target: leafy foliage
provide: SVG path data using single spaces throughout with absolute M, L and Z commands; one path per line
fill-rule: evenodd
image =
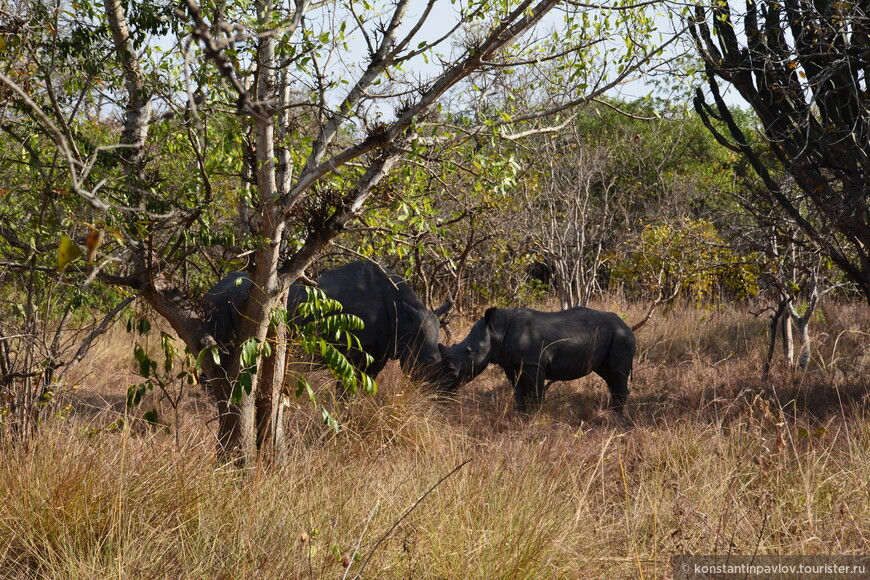
M 418 290 L 429 304 L 437 303 L 437 296 L 451 295 L 462 308 L 484 305 L 520 305 L 539 300 L 545 291 L 558 298 L 569 285 L 581 286 L 564 304 L 584 303 L 594 294 L 618 285 L 638 297 L 658 292 L 644 280 L 610 275 L 613 260 L 632 251 L 646 224 L 668 224 L 678 229 L 683 223 L 705 220 L 720 245 L 728 245 L 736 255 L 744 255 L 747 235 L 754 226 L 737 201 L 754 182 L 737 177 L 747 173 L 746 163 L 736 154 L 722 149 L 686 105 L 653 100 L 626 102 L 612 100 L 583 108 L 558 132 L 535 133 L 536 124 L 529 123 L 530 136 L 518 141 L 479 137 L 402 166 L 386 183 L 378 198 L 384 202 L 367 213 L 368 229 L 346 235 L 349 244 L 365 255 L 391 256 L 393 268 L 418 281 Z M 454 115 L 448 119 L 456 124 L 470 122 Z M 744 292 L 721 287 L 736 297 Z
M 361 392 L 370 396 L 377 392 L 377 386 L 373 378 L 355 368 L 343 353 L 342 349 L 348 351 L 353 349 L 362 350 L 358 339 L 353 335 L 353 331 L 364 328 L 364 323 L 358 316 L 341 313 L 342 307 L 340 303 L 327 297 L 321 289 L 314 287 L 306 287 L 306 300 L 298 305 L 296 315 L 290 320 L 292 343 L 297 345 L 306 355 L 316 355 L 322 362 L 345 392 L 352 395 Z M 307 395 L 316 406 L 313 390 L 305 377 L 301 373 L 296 376 L 296 396 Z M 366 353 L 366 360 L 370 363 L 373 359 Z
M 129 412 L 140 405 L 147 394 L 155 391 L 155 387 L 162 397 L 169 401 L 176 410 L 185 388 L 194 385 L 197 380 L 193 358 L 187 348 L 179 349 L 172 336 L 164 332 L 159 332 L 159 340 L 161 360 L 151 357 L 147 348 L 137 341 L 134 345 L 134 358 L 138 365 L 138 373 L 144 380 L 127 388 L 126 406 Z M 151 327 L 145 318 L 136 320 L 130 319 L 127 324 L 127 331 L 141 338 L 149 334 Z M 142 419 L 151 424 L 158 423 L 159 419 L 157 407 L 153 407 L 143 413 Z
M 716 290 L 738 299 L 756 295 L 759 290 L 759 264 L 757 256 L 741 256 L 725 244 L 711 222 L 704 220 L 690 220 L 682 224 L 647 225 L 642 232 L 636 246 L 623 256 L 614 258 L 610 281 L 632 288 L 641 285 L 666 297 L 679 289 L 689 298 L 698 301 L 713 297 Z

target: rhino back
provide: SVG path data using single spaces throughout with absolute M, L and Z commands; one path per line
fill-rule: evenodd
M 608 362 L 612 345 L 624 340 L 629 334 L 633 342 L 631 330 L 616 314 L 580 307 L 554 312 L 544 312 L 528 309 L 513 310 L 496 362 L 501 365 L 536 365 L 546 368 L 548 380 L 568 380 L 585 376 Z
M 341 303 L 343 313 L 355 315 L 365 322 L 364 328 L 354 332 L 364 350 L 375 359 L 375 367 L 380 368 L 387 360 L 398 356 L 401 345 L 405 344 L 422 332 L 426 333 L 431 342 L 431 349 L 437 350 L 437 325 L 434 338 L 429 337 L 431 330 L 421 328 L 421 321 L 431 314 L 420 301 L 408 283 L 400 277 L 369 262 L 357 261 L 343 266 L 325 271 L 319 276 L 318 285 L 329 297 Z M 291 289 L 288 302 L 291 309 L 305 298 L 304 286 L 297 282 Z
M 378 360 L 388 358 L 394 348 L 394 335 L 395 305 L 390 287 L 386 278 L 379 270 L 375 273 L 374 266 L 366 262 L 354 262 L 347 265 L 324 272 L 320 276 L 318 284 L 328 296 L 340 302 L 343 307 L 342 312 L 360 317 L 365 324 L 364 328 L 354 332 L 364 350 Z

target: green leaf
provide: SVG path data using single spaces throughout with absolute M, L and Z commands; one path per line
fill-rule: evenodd
M 360 380 L 362 383 L 362 392 L 367 395 L 372 396 L 377 394 L 377 385 L 374 379 L 365 373 L 360 373 Z
M 212 346 L 214 347 L 203 348 L 199 353 L 195 362 L 194 368 L 197 370 L 202 370 L 202 364 L 204 360 L 205 356 L 211 354 L 213 360 L 215 364 L 220 365 L 220 359 L 219 348 L 216 346 Z
M 256 368 L 260 351 L 260 341 L 254 337 L 244 341 L 240 347 L 240 362 L 242 368 Z
M 143 414 L 142 418 L 150 424 L 154 425 L 158 424 L 158 412 L 156 408 Z
M 245 394 L 250 395 L 252 391 L 253 381 L 253 374 L 248 371 L 242 371 L 239 375 L 238 382 Z M 241 402 L 241 392 L 240 394 L 238 402 Z
M 132 385 L 128 387 L 126 399 L 126 408 L 130 409 L 138 405 L 141 401 L 149 386 L 145 383 L 141 383 L 136 385 Z
M 234 404 L 241 404 L 242 401 L 243 387 L 241 383 L 241 376 L 240 380 L 234 385 L 230 400 Z
M 331 415 L 327 409 L 323 408 L 322 407 L 321 411 L 323 422 L 329 429 L 336 433 L 338 433 L 340 426 L 339 422 Z
M 139 364 L 139 372 L 142 377 L 147 379 L 152 375 L 152 369 L 156 371 L 156 362 L 151 359 L 140 345 L 136 345 L 134 349 L 134 357 Z
M 147 319 L 143 318 L 137 321 L 136 327 L 137 331 L 140 335 L 144 335 L 149 333 L 151 328 L 150 322 Z

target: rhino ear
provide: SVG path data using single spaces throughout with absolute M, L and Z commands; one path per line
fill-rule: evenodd
M 499 309 L 495 307 L 490 307 L 492 308 L 487 309 L 484 316 L 484 319 L 487 325 L 491 325 L 495 318 Z
M 453 305 L 453 301 L 448 298 L 441 306 L 437 308 L 434 312 L 439 319 L 439 320 L 450 311 Z

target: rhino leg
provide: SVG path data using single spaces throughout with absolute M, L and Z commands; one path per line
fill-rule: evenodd
M 529 365 L 508 374 L 509 381 L 513 376 L 512 382 L 514 389 L 515 400 L 518 411 L 525 413 L 530 413 L 538 410 L 543 402 L 545 389 L 545 378 L 543 369 L 535 365 Z
M 611 393 L 610 409 L 621 414 L 629 394 L 629 390 L 627 384 L 630 371 L 626 372 L 621 369 L 615 369 L 610 367 L 596 371 L 606 382 Z

